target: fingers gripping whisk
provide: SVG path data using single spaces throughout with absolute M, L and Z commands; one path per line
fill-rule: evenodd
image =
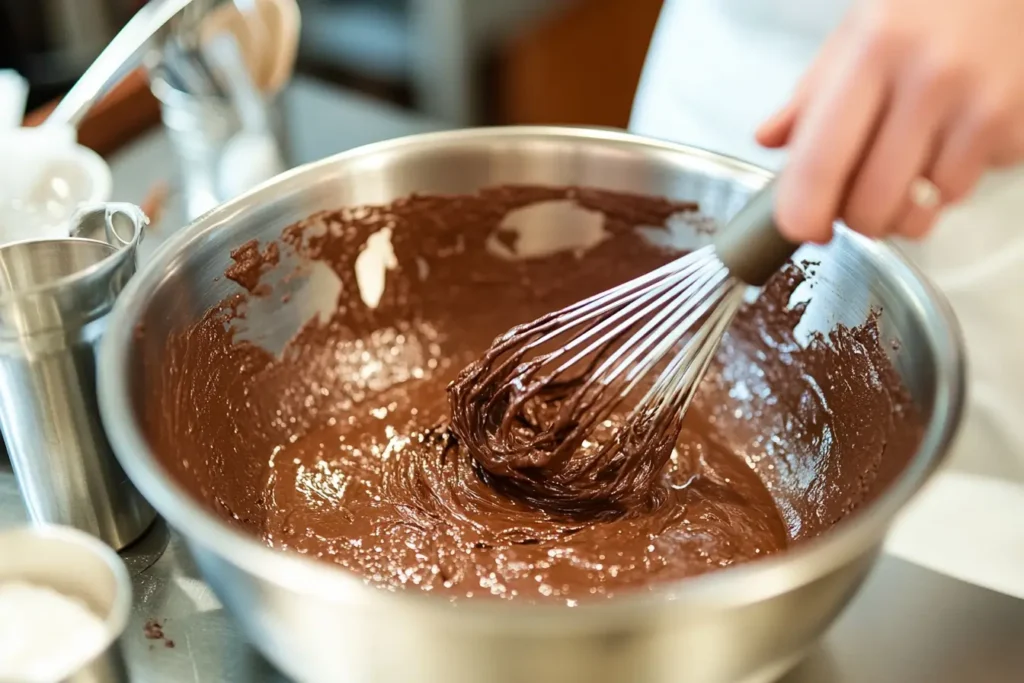
M 449 388 L 454 428 L 485 475 L 529 499 L 569 511 L 593 511 L 643 494 L 670 458 L 684 412 L 742 297 L 743 285 L 733 279 L 710 246 L 680 258 L 644 276 L 513 329 L 498 338 L 482 358 L 466 368 Z

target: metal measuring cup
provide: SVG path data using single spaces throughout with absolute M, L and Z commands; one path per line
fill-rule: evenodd
M 128 622 L 132 599 L 132 586 L 127 569 L 116 553 L 104 544 L 86 534 L 64 527 L 40 526 L 33 528 L 18 528 L 0 533 L 0 585 L 13 581 L 53 590 L 65 596 L 79 600 L 104 622 L 108 637 L 105 647 L 88 660 L 83 662 L 64 679 L 64 683 L 116 683 L 129 680 L 119 642 Z M 3 614 L 4 619 L 30 618 L 37 615 Z M 54 642 L 53 647 L 60 648 L 62 643 Z
M 109 313 L 122 290 L 136 270 L 136 253 L 147 219 L 139 208 L 130 204 L 109 203 L 84 207 L 73 217 L 71 238 L 13 243 L 0 248 L 0 426 L 22 497 L 33 522 L 67 525 L 88 532 L 120 550 L 140 537 L 155 519 L 155 512 L 126 477 L 111 451 L 99 415 L 95 384 L 96 351 Z

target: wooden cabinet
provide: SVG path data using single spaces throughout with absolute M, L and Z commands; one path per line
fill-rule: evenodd
M 501 123 L 529 124 L 556 123 L 626 127 L 633 98 L 649 44 L 663 0 L 576 0 L 557 14 L 506 44 L 500 52 L 499 66 L 497 115 Z

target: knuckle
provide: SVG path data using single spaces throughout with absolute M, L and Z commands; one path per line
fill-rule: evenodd
M 970 80 L 969 70 L 960 62 L 943 54 L 933 54 L 923 57 L 917 68 L 917 73 L 923 89 L 924 98 L 928 104 L 935 105 L 944 100 L 954 93 L 959 92 Z
M 938 187 L 944 205 L 948 205 L 957 203 L 965 199 L 973 189 L 976 173 L 970 168 L 964 165 L 959 165 L 955 167 L 947 166 L 945 170 L 937 172 L 935 177 L 931 178 L 932 182 Z
M 843 208 L 843 218 L 847 225 L 857 231 L 870 236 L 880 235 L 886 230 L 894 199 L 892 190 L 893 184 L 892 175 L 881 161 L 881 157 L 873 154 L 866 167 L 856 176 L 856 180 Z
M 819 192 L 828 188 L 830 184 L 839 174 L 839 159 L 821 149 L 820 145 L 816 146 L 805 145 L 799 149 L 795 149 L 784 178 L 791 186 L 806 191 L 814 190 Z M 820 139 L 820 134 L 816 138 Z
M 841 215 L 843 222 L 848 226 L 857 231 L 863 231 L 861 226 L 867 226 L 871 221 L 871 209 L 868 203 L 864 199 L 864 186 L 862 182 L 859 182 L 849 197 L 847 202 L 842 208 Z
M 844 213 L 843 217 L 844 221 L 849 227 L 858 232 L 871 237 L 881 235 L 885 229 L 876 212 L 868 205 L 861 201 L 853 203 L 850 206 Z
M 962 178 L 954 178 L 941 183 L 936 182 L 936 186 L 940 188 L 943 205 L 951 205 L 959 203 L 966 198 L 969 192 L 969 184 Z
M 861 23 L 858 41 L 865 56 L 870 59 L 888 60 L 905 52 L 912 42 L 912 34 L 894 21 L 884 12 L 878 12 L 864 18 Z
M 975 114 L 975 125 L 978 136 L 987 139 L 1000 136 L 1005 132 L 1013 129 L 1011 98 L 999 90 L 978 99 Z
M 1004 145 L 995 145 L 992 157 L 995 164 L 1000 167 L 1012 166 L 1020 163 L 1024 158 L 1024 119 L 1015 119 L 1009 123 Z

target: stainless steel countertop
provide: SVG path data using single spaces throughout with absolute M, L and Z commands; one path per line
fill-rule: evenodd
M 963 583 L 890 556 L 883 556 L 861 592 L 824 638 L 818 649 L 782 683 L 904 683 L 923 680 L 932 683 L 1017 683 L 1024 678 L 1024 601 Z M 182 538 L 159 523 L 140 543 L 141 547 L 125 553 L 130 568 L 144 566 L 167 543 L 157 562 L 134 576 L 135 606 L 122 642 L 133 681 L 140 683 L 285 683 L 285 679 L 244 643 L 238 629 L 196 571 Z M 5 464 L 0 463 L 0 528 L 21 522 L 25 517 L 11 473 Z M 144 626 L 151 618 L 159 621 L 174 647 L 144 637 Z
M 909 681 L 1010 683 L 1024 680 L 1024 601 L 963 583 L 890 556 L 883 556 L 862 591 L 803 665 L 783 680 L 788 683 L 905 683 Z M 160 524 L 124 557 L 134 572 L 135 609 L 122 642 L 134 682 L 143 683 L 178 683 L 185 681 L 216 683 L 254 683 L 285 680 L 246 644 L 210 589 L 199 577 L 181 537 Z M 299 78 L 284 96 L 295 162 L 301 163 L 373 141 L 440 127 L 363 98 Z M 159 130 L 140 139 L 112 159 L 116 200 L 140 202 L 152 186 L 171 172 L 170 148 Z M 0 454 L 0 528 L 25 522 L 25 515 L 8 462 Z M 149 619 L 158 620 L 174 646 L 146 638 L 142 630 Z M 150 244 L 151 250 L 177 221 L 170 206 Z

